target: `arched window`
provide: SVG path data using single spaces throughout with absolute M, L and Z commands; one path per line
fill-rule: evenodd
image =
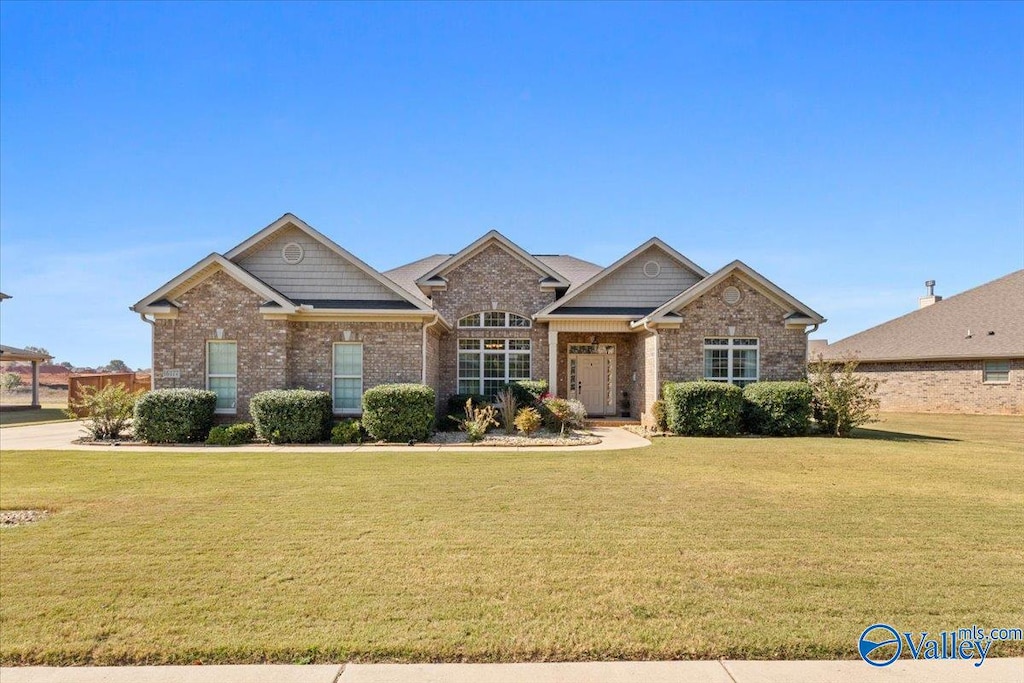
M 458 320 L 458 328 L 528 328 L 532 326 L 531 320 L 526 317 L 512 313 L 500 311 L 486 311 L 468 315 Z

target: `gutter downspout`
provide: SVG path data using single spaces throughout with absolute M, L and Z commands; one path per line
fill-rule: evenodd
M 155 390 L 155 377 L 156 373 L 155 368 L 155 319 L 151 320 L 143 313 L 139 313 L 140 318 L 145 322 L 152 326 L 151 335 L 151 369 L 150 390 Z
M 428 328 L 435 326 L 441 319 L 440 314 L 435 312 L 433 321 L 429 323 L 424 322 L 422 330 L 422 340 L 421 344 L 422 358 L 422 384 L 427 385 L 427 342 Z

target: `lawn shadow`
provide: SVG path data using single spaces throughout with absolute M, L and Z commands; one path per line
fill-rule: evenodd
M 961 441 L 960 439 L 945 437 L 890 431 L 881 429 L 855 428 L 852 434 L 855 438 L 859 438 L 897 442 L 957 442 Z

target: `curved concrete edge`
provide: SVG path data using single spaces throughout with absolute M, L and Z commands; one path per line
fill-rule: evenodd
M 649 446 L 651 441 L 619 427 L 594 427 L 588 431 L 602 439 L 600 444 L 573 446 L 540 446 L 534 447 L 512 446 L 481 446 L 426 444 L 413 446 L 385 446 L 369 445 L 347 446 L 304 446 L 300 445 L 212 447 L 148 446 L 89 446 L 71 443 L 85 434 L 80 421 L 18 426 L 15 430 L 5 429 L 0 432 L 0 450 L 40 451 L 47 450 L 69 450 L 94 452 L 115 451 L 131 453 L 135 452 L 222 453 L 338 453 L 398 452 L 421 453 L 465 452 L 487 453 L 512 452 L 548 453 L 553 452 L 581 452 L 634 449 Z

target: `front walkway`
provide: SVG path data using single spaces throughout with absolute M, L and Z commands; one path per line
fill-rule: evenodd
M 32 667 L 0 669 L 0 680 L 6 683 L 671 683 L 845 683 L 852 681 L 871 683 L 930 683 L 936 681 L 947 683 L 1000 683 L 1024 680 L 1024 658 L 1000 659 L 989 658 L 978 668 L 971 661 L 901 660 L 885 668 L 873 667 L 860 660 L 832 661 L 733 661 L 615 662 L 482 664 L 363 664 L 294 666 L 284 665 L 108 667 Z
M 0 431 L 0 450 L 69 450 L 98 451 L 116 448 L 131 452 L 164 452 L 178 450 L 200 450 L 205 453 L 254 452 L 333 452 L 342 453 L 365 452 L 472 452 L 503 451 L 532 452 L 570 451 L 575 452 L 634 449 L 650 445 L 648 440 L 618 427 L 595 427 L 588 430 L 602 439 L 600 444 L 581 446 L 546 446 L 526 447 L 423 444 L 412 446 L 387 445 L 334 446 L 328 445 L 256 445 L 225 447 L 185 446 L 136 446 L 132 445 L 114 446 L 96 446 L 71 443 L 85 434 L 81 422 L 62 422 L 6 427 Z

